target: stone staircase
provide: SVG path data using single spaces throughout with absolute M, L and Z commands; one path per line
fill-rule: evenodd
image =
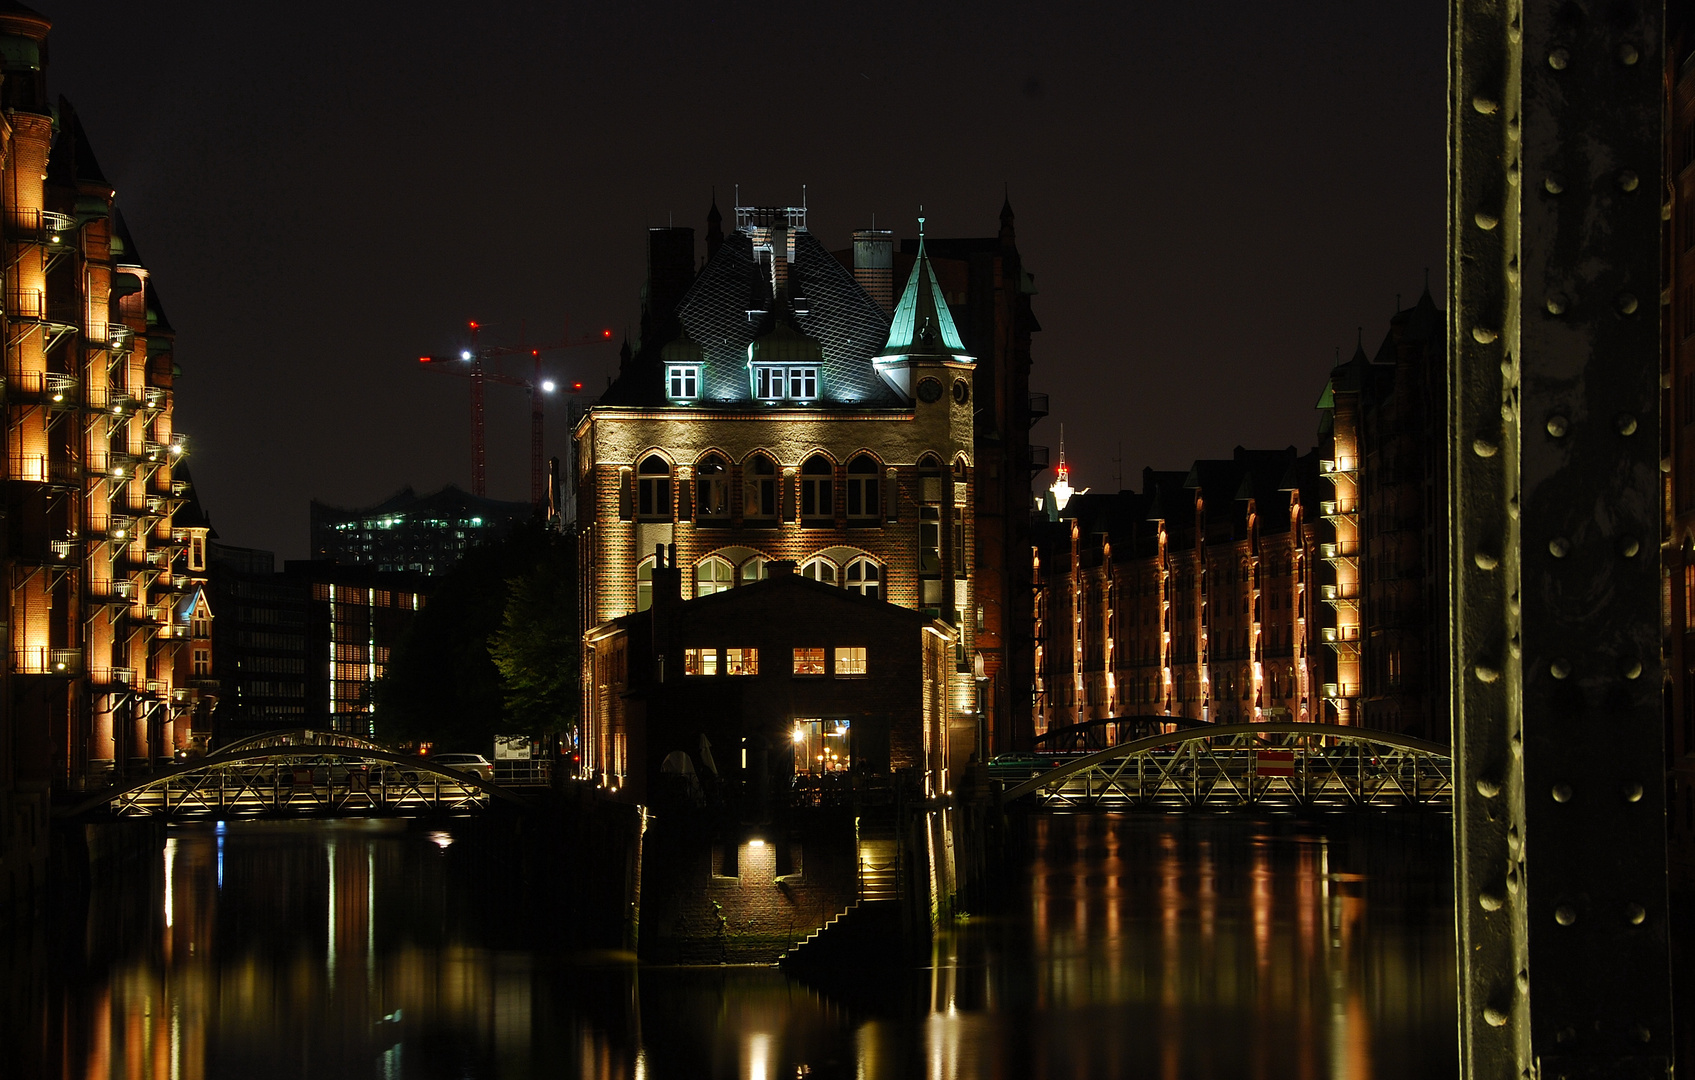
M 901 906 L 897 898 L 856 902 L 789 950 L 778 961 L 778 965 L 788 969 L 805 968 L 857 967 L 886 962 L 899 953 L 901 945 Z

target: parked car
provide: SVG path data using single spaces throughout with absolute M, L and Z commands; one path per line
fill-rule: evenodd
M 443 753 L 430 756 L 428 760 L 437 764 L 480 776 L 483 780 L 493 780 L 493 764 L 481 755 L 468 753 Z

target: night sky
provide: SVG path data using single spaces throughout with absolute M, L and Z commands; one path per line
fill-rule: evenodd
M 1062 421 L 1076 484 L 1110 489 L 1119 471 L 1136 487 L 1143 464 L 1172 469 L 1234 448 L 1314 444 L 1317 399 L 1337 347 L 1351 352 L 1359 325 L 1374 350 L 1400 293 L 1410 306 L 1429 270 L 1439 304 L 1443 287 L 1445 6 L 1436 2 L 891 4 L 223 3 L 40 0 L 52 20 L 50 86 L 76 105 L 178 335 L 177 426 L 192 438 L 192 474 L 222 541 L 305 557 L 309 498 L 362 506 L 400 489 L 469 483 L 468 384 L 421 369 L 416 356 L 458 350 L 465 319 L 491 325 L 485 344 L 635 326 L 649 225 L 703 225 L 713 186 L 728 219 L 737 183 L 745 203 L 798 204 L 806 184 L 813 231 L 833 250 L 871 221 L 909 237 L 921 203 L 934 236 L 994 235 L 1005 184 L 1017 215 L 1019 246 L 1039 288 L 1032 388 L 1052 393 L 1052 412 L 1032 437 L 1057 449 Z M 528 497 L 527 398 L 519 388 L 489 387 L 489 494 Z M 600 388 L 617 363 L 615 344 L 553 355 L 556 376 Z M 564 453 L 564 409 L 549 411 L 548 454 Z

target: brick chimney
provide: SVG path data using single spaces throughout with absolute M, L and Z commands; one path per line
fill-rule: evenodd
M 665 682 L 670 674 L 681 675 L 680 658 L 673 647 L 673 618 L 676 608 L 681 602 L 681 572 L 675 565 L 676 553 L 675 545 L 658 544 L 655 549 L 650 616 L 651 641 L 655 678 L 657 682 Z
M 853 235 L 854 276 L 859 285 L 876 301 L 886 314 L 892 315 L 894 306 L 893 287 L 893 235 L 890 230 L 856 230 Z

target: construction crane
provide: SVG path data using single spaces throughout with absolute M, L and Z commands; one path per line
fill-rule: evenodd
M 541 353 L 561 350 L 611 340 L 611 329 L 541 345 L 491 346 L 479 347 L 477 338 L 482 325 L 472 320 L 468 325 L 471 332 L 471 346 L 454 357 L 428 355 L 419 357 L 419 361 L 439 371 L 469 379 L 471 383 L 472 463 L 472 486 L 474 496 L 486 496 L 485 462 L 484 385 L 488 381 L 525 388 L 531 397 L 531 504 L 545 506 L 547 484 L 543 454 L 543 396 L 554 391 L 557 385 L 542 376 Z M 526 380 L 487 370 L 485 361 L 528 352 L 534 362 L 533 379 Z M 574 383 L 573 389 L 580 391 L 582 383 Z

